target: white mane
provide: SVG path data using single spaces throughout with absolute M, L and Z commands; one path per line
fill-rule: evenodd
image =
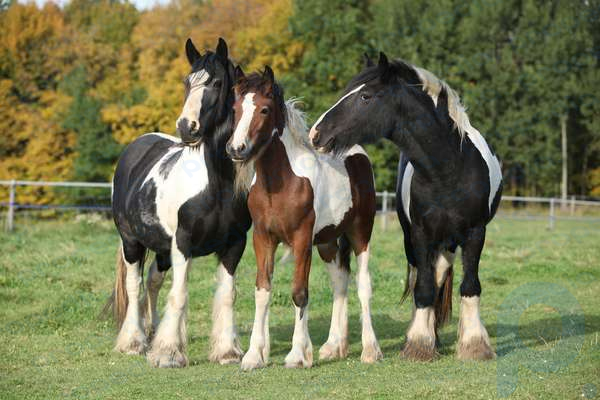
M 465 108 L 461 103 L 458 94 L 444 81 L 435 76 L 434 74 L 429 71 L 419 67 L 413 66 L 423 84 L 423 90 L 427 92 L 437 106 L 437 100 L 442 88 L 446 91 L 448 98 L 448 111 L 450 116 L 455 123 L 461 137 L 464 138 L 465 134 L 474 129 L 471 125 L 467 114 Z
M 300 103 L 300 100 L 296 98 L 290 98 L 285 102 L 286 110 L 286 125 L 284 129 L 284 135 L 287 131 L 298 145 L 304 146 L 308 149 L 313 152 L 315 151 L 309 142 L 308 135 L 308 126 L 307 126 L 305 113 L 295 106 Z

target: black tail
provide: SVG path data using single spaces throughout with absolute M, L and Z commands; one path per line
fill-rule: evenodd
M 339 240 L 338 244 L 339 248 L 340 262 L 340 266 L 350 272 L 350 261 L 351 247 L 350 243 L 348 239 L 345 235 L 342 235 Z

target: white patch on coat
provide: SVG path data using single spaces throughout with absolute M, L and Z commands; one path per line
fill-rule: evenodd
M 448 251 L 443 251 L 445 252 L 440 253 L 434 265 L 434 271 L 436 285 L 439 289 L 446 278 L 447 273 L 449 268 L 453 265 L 455 254 Z
M 365 86 L 365 84 L 363 83 L 349 92 L 338 100 L 337 102 L 321 115 L 316 122 L 315 122 L 310 130 L 309 137 L 312 140 L 315 136 L 317 132 L 317 128 L 319 124 L 323 119 L 326 115 L 328 113 L 345 99 L 351 95 L 357 92 Z
M 141 278 L 139 266 L 139 262 L 132 263 L 128 263 L 123 252 L 122 257 L 126 267 L 126 278 L 125 283 L 128 300 L 128 304 L 125 318 L 116 341 L 115 350 L 130 354 L 139 354 L 145 346 L 146 337 L 142 329 L 142 323 L 139 304 L 139 294 L 141 283 Z
M 502 179 L 502 174 L 500 164 L 498 159 L 491 151 L 487 143 L 481 134 L 469 124 L 467 131 L 468 137 L 480 153 L 488 168 L 490 190 L 488 200 L 488 210 L 491 211 L 493 200 L 497 193 Z
M 255 93 L 251 92 L 244 95 L 244 99 L 242 103 L 242 115 L 233 134 L 231 145 L 234 149 L 238 149 L 243 143 L 245 143 L 248 136 L 250 126 L 253 119 L 256 106 L 254 102 Z
M 204 70 L 196 72 L 189 75 L 190 90 L 187 97 L 182 111 L 177 121 L 176 126 L 178 125 L 180 120 L 187 119 L 188 123 L 193 121 L 197 123 L 196 127 L 198 127 L 198 119 L 200 114 L 203 96 L 206 88 L 205 82 L 210 78 L 208 73 Z
M 188 200 L 204 190 L 208 186 L 209 180 L 204 154 L 204 143 L 198 148 L 182 147 L 172 147 L 150 171 L 144 181 L 141 188 L 151 180 L 156 186 L 156 213 L 162 227 L 169 236 L 173 236 L 177 228 L 179 208 Z M 161 165 L 177 152 L 183 152 L 172 168 L 166 179 L 160 174 Z
M 229 273 L 221 262 L 218 267 L 216 276 L 217 282 L 217 286 L 214 297 L 212 317 L 213 321 L 213 325 L 211 339 L 211 354 L 209 358 L 214 361 L 219 361 L 221 364 L 234 361 L 222 359 L 223 356 L 234 354 L 242 354 L 238 339 L 237 331 L 235 323 L 233 306 L 235 301 L 235 283 L 234 276 Z
M 410 162 L 408 162 L 404 171 L 402 182 L 401 195 L 401 199 L 404 212 L 410 224 L 411 221 L 410 212 L 410 199 L 411 183 L 413 176 L 414 172 L 414 168 Z
M 289 368 L 303 367 L 308 368 L 312 367 L 313 361 L 313 350 L 308 328 L 308 321 L 309 317 L 308 312 L 308 306 L 304 307 L 303 311 L 300 307 L 295 306 L 295 324 L 292 342 L 292 349 L 285 358 L 285 366 Z
M 288 118 L 288 122 L 281 137 L 293 172 L 296 176 L 307 178 L 312 186 L 314 197 L 313 207 L 315 212 L 315 225 L 313 229 L 313 236 L 328 225 L 339 225 L 347 211 L 353 206 L 349 175 L 344 163 L 345 159 L 351 155 L 358 154 L 367 154 L 361 146 L 356 145 L 340 156 L 335 156 L 329 153 L 318 153 L 306 142 L 306 126 L 303 114 L 300 110 L 296 109 L 293 102 L 288 101 L 286 105 Z
M 407 333 L 407 338 L 409 341 L 413 340 L 417 340 L 421 341 L 425 338 L 429 340 L 433 346 L 435 342 L 435 313 L 433 307 L 427 307 L 423 308 L 416 308 L 414 312 L 412 322 Z
M 255 289 L 255 317 L 251 335 L 249 349 L 242 359 L 241 366 L 241 370 L 248 370 L 265 367 L 268 360 L 268 356 L 270 345 L 268 332 L 269 328 L 268 323 L 268 314 L 271 292 L 264 289 Z
M 461 297 L 459 328 L 458 336 L 461 343 L 470 343 L 473 339 L 484 338 L 485 342 L 489 344 L 489 336 L 480 318 L 480 314 L 479 310 L 480 306 L 480 296 L 474 296 L 470 297 Z
M 358 270 L 357 271 L 356 280 L 358 295 L 361 306 L 362 338 L 363 353 L 360 359 L 364 362 L 374 362 L 383 357 L 382 356 L 372 325 L 370 306 L 370 302 L 372 294 L 371 278 L 368 268 L 368 263 L 370 250 L 368 246 L 365 251 L 361 252 L 357 257 Z
M 149 135 L 161 137 L 161 138 L 169 140 L 175 143 L 181 143 L 181 139 L 177 137 L 167 134 L 160 132 L 154 132 L 150 133 L 147 133 L 141 136 L 147 136 Z
M 328 338 L 326 342 L 320 350 L 320 358 L 334 358 L 347 348 L 348 336 L 348 298 L 347 294 L 349 279 L 349 274 L 348 270 L 344 268 L 340 268 L 340 258 L 338 254 L 335 261 L 327 263 L 327 268 L 329 272 L 333 294 L 333 301 L 331 323 Z
M 188 299 L 187 278 L 191 259 L 186 259 L 184 255 L 180 252 L 176 243 L 176 237 L 173 237 L 171 247 L 171 258 L 173 274 L 172 277 L 172 286 L 169 292 L 164 316 L 158 327 L 157 332 L 152 342 L 152 346 L 151 350 L 147 355 L 148 359 L 152 365 L 160 367 L 173 366 L 181 367 L 187 365 L 187 359 L 184 353 L 187 342 L 186 317 Z

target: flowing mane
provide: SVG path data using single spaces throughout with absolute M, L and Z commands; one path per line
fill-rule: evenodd
M 310 145 L 308 137 L 308 127 L 306 121 L 306 114 L 296 106 L 302 102 L 297 98 L 290 98 L 285 102 L 286 122 L 285 131 L 289 132 L 291 136 L 297 144 L 304 146 L 311 152 L 315 152 L 314 148 Z
M 436 76 L 428 70 L 415 66 L 400 59 L 390 61 L 389 68 L 393 78 L 400 79 L 410 85 L 421 86 L 423 90 L 431 97 L 437 106 L 437 99 L 442 90 L 446 91 L 448 99 L 448 113 L 450 117 L 454 122 L 460 136 L 464 138 L 465 134 L 476 131 L 471 125 L 465 108 L 461 103 L 459 95 L 444 81 Z M 346 88 L 345 93 L 362 84 L 377 78 L 381 75 L 381 71 L 377 65 L 366 69 L 352 79 Z

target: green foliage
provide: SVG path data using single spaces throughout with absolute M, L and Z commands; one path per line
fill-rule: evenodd
M 345 1 L 341 0 L 309 0 L 294 2 L 294 12 L 290 20 L 290 26 L 294 39 L 303 41 L 306 46 L 299 69 L 285 76 L 283 81 L 289 89 L 288 94 L 295 96 L 300 96 L 307 105 L 310 115 L 314 117 L 329 108 L 339 91 L 346 85 L 348 81 L 360 69 L 362 54 L 369 48 L 364 39 L 368 22 L 368 2 L 364 0 Z
M 219 0 L 211 1 L 181 0 L 140 13 L 126 0 L 71 0 L 63 9 L 49 3 L 40 8 L 34 3 L 24 4 L 10 0 L 0 0 L 0 155 L 0 179 L 108 179 L 119 147 L 114 143 L 126 144 L 145 132 L 158 130 L 174 134 L 174 122 L 181 109 L 183 91 L 180 82 L 189 69 L 182 50 L 186 37 L 191 37 L 200 49 L 213 48 L 219 35 L 227 39 L 232 57 L 248 71 L 270 64 L 285 87 L 287 97 L 302 97 L 311 123 L 336 100 L 351 77 L 360 71 L 364 51 L 375 57 L 379 49 L 427 69 L 448 82 L 460 94 L 473 125 L 480 130 L 502 159 L 504 172 L 522 170 L 526 176 L 525 183 L 506 175 L 506 193 L 558 195 L 561 159 L 560 118 L 568 116 L 568 138 L 569 194 L 600 194 L 597 176 L 600 165 L 600 101 L 597 91 L 600 86 L 600 1 L 518 0 L 467 3 L 457 0 L 330 0 Z M 367 148 L 374 165 L 378 190 L 395 190 L 398 151 L 391 143 L 381 142 Z M 48 193 L 31 196 L 48 202 Z M 86 71 L 85 77 L 78 76 L 78 65 Z
M 102 103 L 88 94 L 87 72 L 83 66 L 77 66 L 65 79 L 62 86 L 67 94 L 74 98 L 64 118 L 63 124 L 64 128 L 76 132 L 77 138 L 75 149 L 77 157 L 74 163 L 73 179 L 81 181 L 92 181 L 103 182 L 108 180 L 112 174 L 113 165 L 119 154 L 120 148 L 114 140 L 108 126 L 102 121 L 101 114 Z

